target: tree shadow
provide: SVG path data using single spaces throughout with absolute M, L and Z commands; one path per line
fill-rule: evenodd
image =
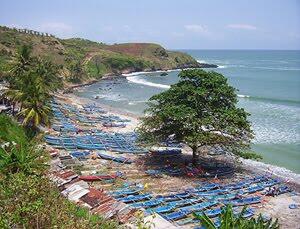
M 234 176 L 235 166 L 233 163 L 229 163 L 223 160 L 216 157 L 209 158 L 203 157 L 199 158 L 194 164 L 192 155 L 188 154 L 182 154 L 175 156 L 160 156 L 148 154 L 141 158 L 143 170 L 150 175 L 156 176 L 163 175 L 167 175 L 176 177 L 189 178 L 228 178 Z

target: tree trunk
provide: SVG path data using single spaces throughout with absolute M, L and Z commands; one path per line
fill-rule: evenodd
M 12 108 L 12 114 L 14 117 L 15 113 L 15 103 L 13 101 Z
M 193 155 L 192 162 L 194 165 L 197 163 L 198 157 L 197 151 L 198 147 L 195 146 L 193 147 L 192 148 Z

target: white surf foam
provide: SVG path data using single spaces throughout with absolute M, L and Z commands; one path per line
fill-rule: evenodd
M 251 96 L 247 95 L 238 94 L 237 97 L 242 98 L 251 98 L 249 97 Z
M 100 99 L 111 101 L 127 101 L 127 99 L 123 98 L 121 95 L 112 93 L 105 93 L 101 94 L 97 94 L 94 96 Z
M 201 64 L 206 63 L 208 63 L 206 61 L 202 60 L 196 60 L 197 62 Z
M 132 105 L 136 105 L 140 103 L 145 103 L 148 101 L 144 100 L 140 100 L 142 101 L 132 101 L 127 104 Z
M 127 80 L 133 83 L 140 84 L 153 87 L 168 89 L 170 88 L 170 85 L 167 85 L 155 83 L 150 82 L 140 78 L 137 76 L 129 76 L 131 77 L 127 77 Z
M 228 67 L 224 65 L 220 65 L 216 68 L 226 68 Z

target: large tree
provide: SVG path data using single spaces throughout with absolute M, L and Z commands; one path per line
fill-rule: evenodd
M 251 128 L 250 123 L 247 119 L 249 115 L 243 108 L 237 107 L 237 98 L 236 89 L 229 85 L 226 78 L 222 74 L 215 72 L 208 72 L 197 69 L 192 70 L 183 70 L 179 75 L 180 81 L 173 85 L 167 90 L 150 98 L 145 114 L 140 125 L 137 129 L 141 142 L 152 144 L 156 144 L 165 141 L 171 137 L 176 140 L 190 146 L 193 152 L 193 158 L 195 159 L 201 149 L 208 147 L 217 147 L 234 153 L 238 153 L 248 148 L 253 135 Z

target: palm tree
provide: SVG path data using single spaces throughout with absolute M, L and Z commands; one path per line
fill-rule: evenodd
M 9 82 L 11 87 L 19 87 L 20 77 L 24 77 L 24 74 L 30 70 L 30 66 L 31 68 L 33 63 L 33 58 L 31 57 L 32 47 L 27 45 L 23 45 L 18 49 L 16 58 L 15 59 L 14 64 L 10 72 L 10 77 L 7 77 L 7 81 Z
M 62 79 L 63 78 L 59 77 L 59 70 L 57 66 L 52 64 L 50 61 L 44 61 L 39 59 L 38 62 L 36 70 L 36 72 L 39 76 L 41 81 L 40 83 L 43 84 L 45 90 L 49 92 L 49 93 L 53 92 L 62 87 L 63 83 L 62 84 Z
M 19 95 L 19 102 L 21 103 L 22 109 L 18 114 L 18 116 L 23 118 L 23 125 L 25 126 L 32 127 L 35 131 L 40 124 L 49 125 L 49 117 L 51 113 L 51 108 L 47 105 L 51 97 L 50 95 L 51 89 L 47 87 L 44 80 L 43 75 L 38 74 L 38 71 L 35 71 L 30 73 L 28 76 L 24 78 L 24 86 L 20 89 L 21 93 Z
M 36 131 L 39 124 L 49 125 L 49 117 L 51 114 L 51 110 L 48 104 L 52 93 L 62 86 L 62 80 L 58 75 L 58 67 L 54 65 L 49 61 L 45 61 L 38 58 L 31 57 L 31 47 L 27 46 L 22 46 L 18 53 L 15 63 L 11 71 L 11 76 L 9 80 L 9 89 L 3 95 L 10 100 L 14 104 L 20 105 L 21 111 L 17 114 L 22 120 L 23 125 L 27 126 Z
M 41 103 L 35 100 L 31 101 L 25 105 L 25 108 L 21 110 L 18 114 L 20 116 L 24 118 L 22 123 L 25 127 L 26 126 L 30 127 L 36 130 L 40 124 L 49 125 L 50 123 L 49 119 L 50 121 L 51 108 L 47 105 Z

